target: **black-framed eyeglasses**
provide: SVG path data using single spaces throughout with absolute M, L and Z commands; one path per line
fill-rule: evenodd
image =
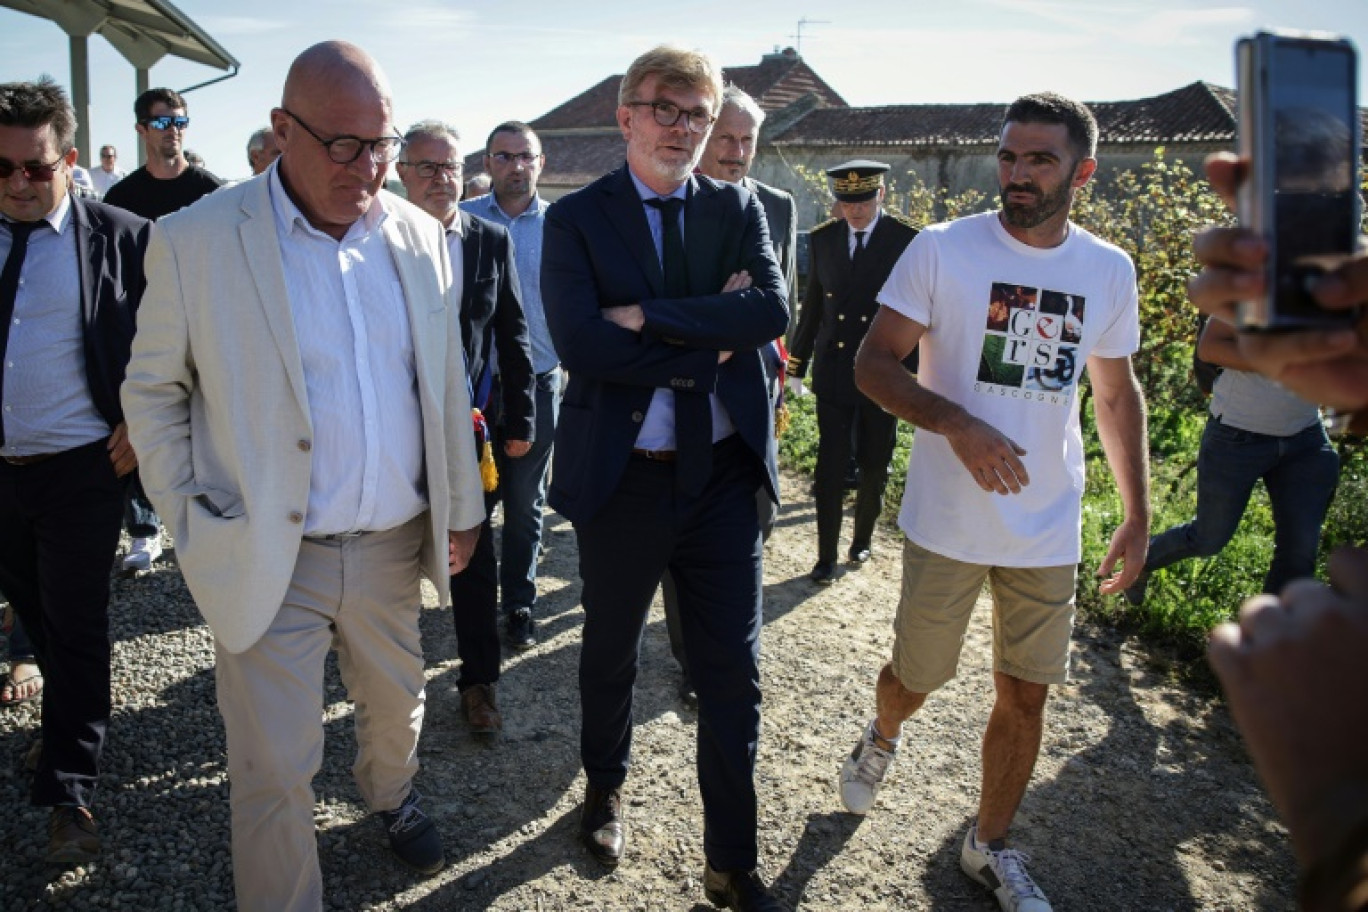
M 534 153 L 527 151 L 512 153 L 504 151 L 489 153 L 489 157 L 501 165 L 508 165 L 515 162 L 520 163 L 526 167 L 529 167 L 541 157 L 541 153 Z
M 117 157 L 116 153 L 112 152 L 103 152 L 99 154 L 102 159 L 107 158 L 115 158 Z
M 439 170 L 449 176 L 458 178 L 463 172 L 463 162 L 441 162 L 429 160 L 423 160 L 416 162 L 400 162 L 406 166 L 413 169 L 421 178 L 428 179 L 435 177 Z
M 161 116 L 146 118 L 140 122 L 144 125 L 163 132 L 173 127 L 179 130 L 185 130 L 191 122 L 188 116 L 161 115 Z
M 65 158 L 64 154 L 51 164 L 30 163 L 17 165 L 6 160 L 0 158 L 0 180 L 7 180 L 16 172 L 22 172 L 26 180 L 32 183 L 46 183 L 52 181 L 59 166 Z
M 717 118 L 702 110 L 685 111 L 676 104 L 666 101 L 629 101 L 627 106 L 647 106 L 651 108 L 655 122 L 662 127 L 673 127 L 678 123 L 681 117 L 685 117 L 689 131 L 700 134 L 705 132 Z
M 338 164 L 350 164 L 360 157 L 362 151 L 368 147 L 371 160 L 378 165 L 393 162 L 399 155 L 405 143 L 402 137 L 396 135 L 371 139 L 365 139 L 349 135 L 338 136 L 330 140 L 325 140 L 296 115 L 282 107 L 283 112 L 301 126 L 317 141 L 324 146 L 331 161 Z

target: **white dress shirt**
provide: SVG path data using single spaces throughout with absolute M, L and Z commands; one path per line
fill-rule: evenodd
M 340 242 L 311 226 L 284 189 L 275 166 L 268 177 L 286 283 L 304 375 L 313 434 L 309 499 L 304 526 L 304 535 L 387 530 L 408 521 L 426 508 L 422 428 L 411 326 L 402 287 L 382 225 L 387 217 L 377 199 Z

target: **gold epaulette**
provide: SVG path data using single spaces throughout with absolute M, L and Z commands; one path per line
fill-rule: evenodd
M 921 226 L 912 221 L 910 217 L 903 213 L 895 211 L 886 211 L 885 214 L 902 224 L 915 230 L 920 230 Z
M 833 217 L 810 228 L 810 234 L 813 234 L 819 231 L 844 220 Z

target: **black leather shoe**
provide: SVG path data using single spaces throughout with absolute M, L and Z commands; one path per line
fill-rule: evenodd
M 848 560 L 853 563 L 862 564 L 870 560 L 872 553 L 869 545 L 863 546 L 852 546 L 848 554 Z
M 706 864 L 703 883 L 705 895 L 708 901 L 718 908 L 735 910 L 739 912 L 788 912 L 785 906 L 772 896 L 756 871 L 741 873 L 724 873 L 715 871 L 710 864 Z
M 834 582 L 835 574 L 835 566 L 834 562 L 828 561 L 819 561 L 811 571 L 809 576 L 811 581 L 820 585 L 829 585 Z
M 526 650 L 535 646 L 537 642 L 535 635 L 535 623 L 532 618 L 530 608 L 522 607 L 513 610 L 508 616 L 506 632 L 509 645 L 516 650 Z
M 582 839 L 593 857 L 608 868 L 615 868 L 620 861 L 625 845 L 625 836 L 621 816 L 621 792 L 620 788 L 600 789 L 591 784 L 587 786 L 580 825 Z

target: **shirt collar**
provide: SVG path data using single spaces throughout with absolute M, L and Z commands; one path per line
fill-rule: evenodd
M 687 200 L 688 196 L 689 180 L 685 180 L 682 184 L 671 193 L 663 197 L 643 183 L 632 171 L 630 166 L 627 167 L 628 173 L 642 201 L 661 198 L 675 198 Z
M 534 215 L 539 213 L 549 206 L 538 193 L 535 193 L 527 208 L 519 216 L 513 216 L 504 211 L 498 204 L 493 191 L 475 201 L 487 199 L 486 207 L 491 213 L 495 213 L 501 216 L 506 220 L 510 222 L 529 215 Z
M 37 221 L 46 221 L 52 228 L 56 234 L 61 235 L 70 215 L 71 207 L 71 194 L 67 193 L 62 195 L 56 207 L 49 213 Z M 14 221 L 7 218 L 3 220 L 8 225 L 14 225 Z
M 334 239 L 311 224 L 286 191 L 280 178 L 277 158 L 268 168 L 267 175 L 269 196 L 278 227 L 288 236 L 297 225 L 304 233 L 321 238 Z M 359 230 L 356 223 L 349 227 L 344 239 L 351 238 L 354 234 L 361 236 L 374 232 L 387 217 L 377 193 L 367 211 L 358 221 L 361 225 Z
M 864 232 L 866 240 L 871 236 L 876 226 L 878 221 L 882 214 L 881 211 L 876 209 L 874 217 L 866 227 L 860 230 Z M 856 230 L 847 222 L 849 232 L 848 236 L 853 238 Z

